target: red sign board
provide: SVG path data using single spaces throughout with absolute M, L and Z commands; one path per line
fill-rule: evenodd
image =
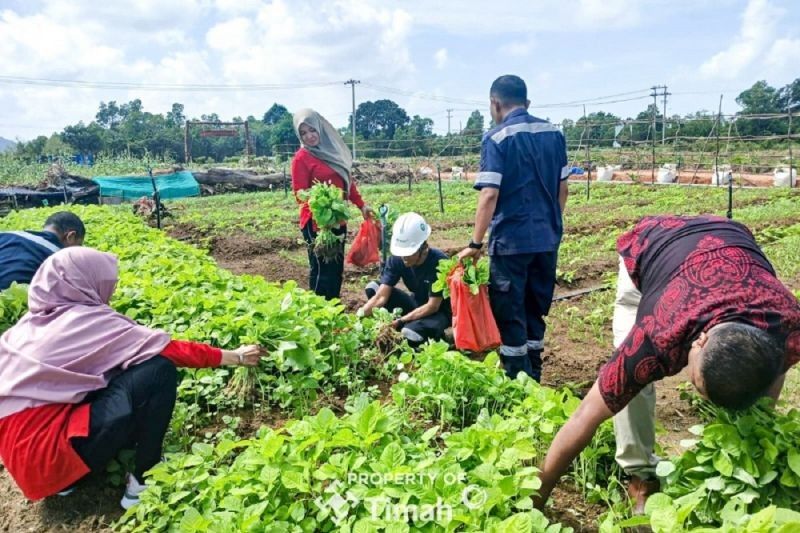
M 238 134 L 237 130 L 231 130 L 218 129 L 214 130 L 200 130 L 200 137 L 230 137 L 237 136 Z

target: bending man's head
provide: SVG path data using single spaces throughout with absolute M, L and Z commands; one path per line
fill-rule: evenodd
M 704 397 L 716 404 L 729 409 L 746 409 L 767 393 L 769 389 L 783 371 L 784 363 L 784 350 L 774 338 L 766 332 L 753 326 L 742 323 L 731 322 L 716 325 L 693 342 L 689 355 L 689 365 L 693 384 Z
M 55 234 L 64 247 L 77 246 L 82 245 L 84 240 L 86 231 L 83 223 L 79 217 L 73 213 L 66 211 L 61 211 L 53 214 L 46 220 L 43 229 Z

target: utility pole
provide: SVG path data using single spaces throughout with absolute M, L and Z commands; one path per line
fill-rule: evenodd
M 662 147 L 665 143 L 666 130 L 667 110 L 667 96 L 671 94 L 667 92 L 667 87 L 668 86 L 664 85 L 662 94 L 663 98 L 663 109 L 662 132 Z
M 657 108 L 657 97 L 658 95 L 657 90 L 660 86 L 654 86 L 650 89 L 653 91 L 651 95 L 654 99 L 652 114 L 652 126 L 651 149 L 651 184 L 655 184 L 655 167 L 656 163 L 655 144 L 656 130 Z
M 352 121 L 352 157 L 354 161 L 356 158 L 356 117 L 355 94 L 355 84 L 361 83 L 360 80 L 356 80 L 352 78 L 343 83 L 346 85 L 351 85 L 352 93 L 352 113 L 351 117 Z
M 447 115 L 448 125 L 447 134 L 450 135 L 451 131 L 451 114 L 453 110 L 454 109 L 450 108 L 445 111 L 447 111 Z

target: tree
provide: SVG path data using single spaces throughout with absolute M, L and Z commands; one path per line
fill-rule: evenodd
M 101 150 L 103 143 L 103 129 L 97 122 L 93 122 L 87 126 L 82 121 L 75 125 L 65 127 L 61 135 L 64 141 L 75 150 L 83 154 L 96 153 Z
M 269 125 L 274 125 L 281 121 L 282 119 L 290 114 L 285 106 L 275 103 L 267 110 L 267 112 L 263 116 L 262 123 Z
M 171 110 L 167 113 L 166 120 L 168 126 L 173 127 L 179 127 L 183 126 L 186 120 L 184 113 L 184 105 L 179 103 L 173 103 Z
M 108 129 L 112 129 L 124 119 L 124 115 L 121 109 L 114 100 L 107 103 L 101 101 L 98 111 L 95 118 L 98 124 Z
M 30 161 L 36 161 L 44 152 L 44 148 L 48 139 L 46 136 L 38 136 L 38 137 L 27 142 L 20 142 L 16 145 L 15 152 L 18 157 Z
M 778 107 L 783 111 L 787 110 L 789 106 L 796 106 L 800 105 L 800 78 L 797 78 L 791 83 L 781 88 L 778 92 Z M 793 107 L 794 111 L 798 108 Z
M 744 91 L 737 96 L 736 101 L 742 108 L 741 114 L 775 113 L 779 111 L 778 98 L 778 91 L 766 82 L 762 80 L 757 82 L 750 88 Z
M 287 113 L 275 124 L 270 128 L 269 141 L 272 152 L 277 155 L 289 155 L 294 152 L 299 148 L 299 141 L 295 132 L 293 124 L 292 116 Z
M 736 102 L 742 107 L 742 111 L 736 115 L 745 115 L 782 113 L 786 110 L 781 108 L 781 103 L 778 90 L 771 86 L 762 79 L 736 97 Z M 787 121 L 779 119 L 752 119 L 748 120 L 737 120 L 737 128 L 741 134 L 759 136 L 777 134 L 785 134 L 787 129 Z
M 47 155 L 65 155 L 70 153 L 70 146 L 62 139 L 61 135 L 54 133 L 50 137 L 45 144 L 43 153 Z
M 423 118 L 418 115 L 414 115 L 409 124 L 398 128 L 392 140 L 401 141 L 398 146 L 392 148 L 402 151 L 392 153 L 399 156 L 407 156 L 429 152 L 429 144 L 428 139 L 433 139 L 433 120 L 429 118 Z
M 433 120 L 429 118 L 423 118 L 418 115 L 414 115 L 409 124 L 401 129 L 408 131 L 414 136 L 408 138 L 418 138 L 416 139 L 431 137 L 433 134 Z
M 378 100 L 374 102 L 363 102 L 358 106 L 356 114 L 356 132 L 366 139 L 393 139 L 397 129 L 409 123 L 410 119 L 405 111 L 394 102 L 390 100 Z M 352 114 L 348 125 L 352 126 Z
M 469 117 L 465 128 L 463 132 L 465 134 L 471 134 L 473 135 L 482 134 L 484 130 L 484 118 L 479 110 L 474 110 Z
M 636 117 L 636 123 L 628 130 L 633 132 L 625 135 L 632 141 L 641 141 L 652 140 L 654 136 L 653 127 L 653 117 L 655 114 L 655 138 L 660 140 L 663 123 L 663 115 L 659 112 L 658 107 L 653 104 L 649 104 L 646 110 L 639 113 Z

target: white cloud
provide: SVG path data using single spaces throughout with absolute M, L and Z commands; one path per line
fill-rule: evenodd
M 216 25 L 209 30 L 206 35 L 206 41 L 211 48 L 226 51 L 235 50 L 245 48 L 254 36 L 251 32 L 253 31 L 253 24 L 249 19 L 243 18 L 235 18 Z
M 0 9 L 0 32 L 5 50 L 0 57 L 0 73 L 12 76 L 161 84 L 298 84 L 354 78 L 396 86 L 410 79 L 415 70 L 408 47 L 414 19 L 407 11 L 368 0 L 339 0 L 327 4 L 305 0 L 240 1 L 226 0 L 134 0 L 100 3 L 87 0 L 44 0 L 37 8 L 20 13 Z M 265 91 L 204 92 L 55 88 L 0 85 L 0 136 L 32 136 L 61 129 L 64 125 L 93 119 L 100 101 L 141 99 L 146 111 L 165 113 L 173 102 L 184 103 L 189 117 L 216 111 L 222 118 L 262 114 L 275 100 L 292 109 L 313 105 L 336 124 L 345 123 L 350 109 L 350 88 L 343 86 Z M 376 96 L 358 86 L 359 100 Z
M 536 45 L 534 39 L 531 37 L 528 38 L 507 43 L 500 47 L 499 53 L 513 57 L 528 57 Z
M 728 48 L 714 55 L 700 66 L 700 72 L 703 77 L 717 79 L 736 79 L 769 49 L 775 36 L 775 30 L 781 11 L 775 7 L 767 0 L 750 0 L 743 12 L 741 26 L 738 34 Z
M 792 70 L 796 72 L 797 61 L 800 56 L 800 39 L 795 39 L 783 38 L 775 41 L 766 54 L 765 59 L 767 66 L 779 70 Z
M 643 5 L 658 3 L 652 0 L 535 0 L 496 0 L 489 8 L 485 2 L 439 2 L 433 10 L 428 0 L 404 0 L 401 4 L 414 18 L 418 24 L 435 27 L 450 33 L 468 35 L 503 34 L 517 32 L 561 32 L 567 29 L 582 30 L 607 31 L 634 26 L 641 22 Z
M 577 18 L 576 23 L 597 30 L 602 31 L 608 28 L 618 28 L 637 24 L 641 18 L 641 6 L 642 2 L 634 0 L 579 0 L 575 13 Z
M 390 81 L 413 71 L 407 42 L 412 20 L 403 10 L 379 9 L 362 0 L 344 0 L 333 5 L 308 2 L 294 2 L 290 5 L 283 0 L 277 0 L 260 8 L 252 21 L 240 18 L 218 23 L 207 32 L 206 41 L 215 53 L 227 78 L 238 80 L 242 83 L 269 80 L 276 83 L 344 79 L 351 76 L 364 77 L 374 76 Z
M 534 87 L 529 88 L 529 92 L 536 92 L 551 85 L 553 81 L 554 77 L 552 73 L 548 71 L 538 73 L 534 79 Z
M 445 48 L 441 48 L 435 52 L 434 57 L 436 68 L 440 69 L 444 68 L 448 61 L 448 50 Z
M 214 0 L 214 7 L 221 13 L 233 14 L 248 13 L 255 13 L 263 3 L 261 0 Z

